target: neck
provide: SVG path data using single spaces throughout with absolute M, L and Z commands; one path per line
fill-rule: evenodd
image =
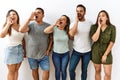
M 18 24 L 16 23 L 11 25 L 14 27 L 18 26 Z
M 78 21 L 83 22 L 85 21 L 85 18 L 82 18 L 82 19 Z
M 43 24 L 43 22 L 44 21 L 40 20 L 35 22 L 39 23 L 37 24 Z
M 102 24 L 101 28 L 102 27 L 107 27 L 107 24 Z
M 64 26 L 59 26 L 57 27 L 61 30 L 64 30 Z

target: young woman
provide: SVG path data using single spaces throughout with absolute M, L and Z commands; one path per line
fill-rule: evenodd
M 68 44 L 69 38 L 68 32 L 69 30 L 70 20 L 68 16 L 64 15 L 63 14 L 60 18 L 60 19 L 57 20 L 55 24 L 48 27 L 43 31 L 48 34 L 51 33 L 53 33 L 53 52 L 52 57 L 53 63 L 55 67 L 55 76 L 56 80 L 60 80 L 60 73 L 62 73 L 62 80 L 66 80 L 67 73 L 66 71 L 69 59 L 69 48 Z
M 3 38 L 6 36 L 7 38 L 7 46 L 5 50 L 5 62 L 7 65 L 8 71 L 7 80 L 18 80 L 18 71 L 23 60 L 24 55 L 23 46 L 22 47 L 24 40 L 23 42 L 24 38 L 23 40 L 24 36 L 24 33 L 19 32 L 19 26 L 20 28 L 19 20 L 19 16 L 16 10 L 10 9 L 12 10 L 9 10 L 6 16 L 6 20 L 5 24 L 4 24 L 2 29 L 0 33 L 0 37 Z
M 116 30 L 115 26 L 110 23 L 110 19 L 108 13 L 104 10 L 103 10 L 99 12 L 96 23 L 93 25 L 92 26 L 90 31 L 90 35 L 93 41 L 92 50 L 92 60 L 94 64 L 95 70 L 95 80 L 102 80 L 101 77 L 101 67 L 103 63 L 104 73 L 105 73 L 104 80 L 111 80 L 112 63 L 113 62 L 112 59 L 112 55 L 111 51 L 115 41 L 116 34 Z

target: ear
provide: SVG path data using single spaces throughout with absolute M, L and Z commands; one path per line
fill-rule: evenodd
M 45 16 L 43 13 L 43 18 Z

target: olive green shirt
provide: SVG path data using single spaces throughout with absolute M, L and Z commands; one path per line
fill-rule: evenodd
M 110 25 L 108 26 L 107 27 L 103 32 L 101 29 L 100 33 L 99 38 L 96 42 L 93 43 L 92 48 L 92 59 L 93 61 L 97 61 L 98 57 L 99 56 L 101 55 L 100 59 L 105 52 L 108 47 L 109 43 L 112 42 L 114 43 L 115 41 L 116 34 L 116 30 L 115 26 L 111 25 Z M 98 27 L 99 26 L 92 25 L 91 28 L 90 32 L 90 36 L 91 38 L 96 31 Z M 112 61 L 111 58 L 112 60 L 111 50 L 110 53 L 107 55 L 111 57 L 108 59 L 108 63 L 110 63 L 111 65 Z M 98 55 L 96 55 L 97 53 Z

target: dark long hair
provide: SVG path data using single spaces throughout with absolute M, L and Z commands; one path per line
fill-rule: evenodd
M 67 20 L 66 23 L 67 23 L 64 29 L 68 35 L 70 23 L 70 19 L 67 15 L 63 15 L 61 16 L 65 16 Z
M 12 9 L 8 11 L 6 15 L 6 21 L 3 26 L 4 27 L 7 23 L 7 17 L 9 16 L 10 12 L 15 12 L 17 16 L 17 22 L 18 26 L 19 24 L 20 19 L 17 11 L 13 9 Z M 11 35 L 11 28 L 12 24 L 8 30 L 8 34 Z
M 111 24 L 108 12 L 104 10 L 101 10 L 98 14 L 97 19 L 95 25 L 98 26 L 98 20 L 100 13 L 104 12 L 106 15 L 108 19 L 107 19 L 106 23 L 107 25 L 111 25 Z

